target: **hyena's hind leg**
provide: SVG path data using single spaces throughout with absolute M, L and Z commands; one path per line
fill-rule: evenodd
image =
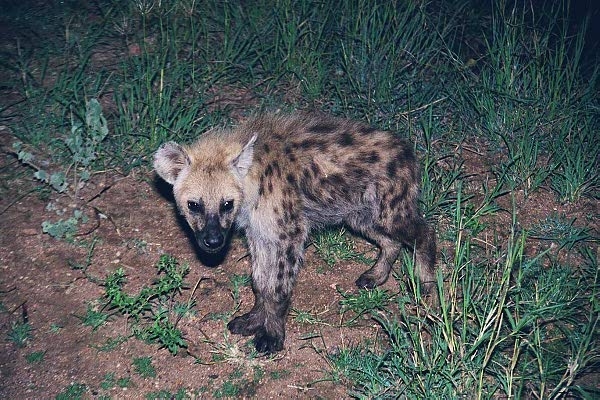
M 382 284 L 388 279 L 391 269 L 398 256 L 403 245 L 414 251 L 417 271 L 424 293 L 430 293 L 435 284 L 435 261 L 436 251 L 435 232 L 421 216 L 416 216 L 391 229 L 386 229 L 382 227 L 372 227 L 368 229 L 363 228 L 359 231 L 365 236 L 375 242 L 380 247 L 380 255 L 375 265 L 361 275 L 356 281 L 356 285 L 361 288 L 373 288 Z
M 388 278 L 392 267 L 397 258 L 402 247 L 401 242 L 393 239 L 389 236 L 372 228 L 366 229 L 359 230 L 363 235 L 377 244 L 380 249 L 380 253 L 376 263 L 368 270 L 363 273 L 355 282 L 358 287 L 372 289 L 384 283 Z

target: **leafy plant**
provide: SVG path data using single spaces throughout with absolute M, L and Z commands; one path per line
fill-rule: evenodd
M 176 328 L 176 323 L 183 314 L 181 312 L 175 313 L 173 307 L 173 297 L 184 289 L 184 278 L 189 272 L 189 265 L 181 265 L 174 257 L 164 254 L 160 258 L 156 266 L 160 277 L 150 286 L 143 287 L 137 295 L 130 295 L 123 290 L 126 280 L 124 271 L 121 267 L 105 279 L 105 297 L 108 301 L 109 307 L 133 320 L 134 324 L 132 328 L 134 334 L 140 338 L 158 342 L 162 347 L 166 347 L 172 354 L 177 354 L 178 350 L 187 347 L 180 330 Z M 176 321 L 172 321 L 173 315 L 177 316 Z
M 94 330 L 98 329 L 101 326 L 108 320 L 109 316 L 108 314 L 104 313 L 100 310 L 98 310 L 90 304 L 88 304 L 85 315 L 80 317 L 79 317 L 84 325 L 89 326 Z
M 156 377 L 156 370 L 152 363 L 152 357 L 148 356 L 143 357 L 137 357 L 133 359 L 132 363 L 134 367 L 135 372 L 139 375 L 144 378 L 152 378 Z
M 73 383 L 64 390 L 55 397 L 56 400 L 74 400 L 83 399 L 83 395 L 89 390 L 85 384 L 77 383 Z
M 19 347 L 25 347 L 28 341 L 31 337 L 31 333 L 32 329 L 31 325 L 27 322 L 13 322 L 8 333 L 8 340 L 12 342 Z
M 27 355 L 26 358 L 27 362 L 31 364 L 36 363 L 41 363 L 44 359 L 45 353 L 47 352 L 43 351 L 36 351 Z

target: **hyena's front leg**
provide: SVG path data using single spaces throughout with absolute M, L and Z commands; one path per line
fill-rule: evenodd
M 271 353 L 282 350 L 285 338 L 285 323 L 291 300 L 292 293 L 297 274 L 302 262 L 304 240 L 298 242 L 280 241 L 274 246 L 262 241 L 257 241 L 249 236 L 250 247 L 253 259 L 253 289 L 255 296 L 255 304 L 250 312 L 234 319 L 228 325 L 229 330 L 233 333 L 245 335 L 256 335 L 254 340 L 257 351 Z M 279 238 L 289 238 L 289 234 L 281 234 Z
M 230 331 L 235 334 L 239 334 L 245 336 L 255 335 L 264 325 L 265 316 L 263 299 L 261 294 L 258 292 L 253 284 L 253 290 L 255 297 L 255 303 L 251 311 L 241 316 L 239 316 L 230 321 L 227 326 Z

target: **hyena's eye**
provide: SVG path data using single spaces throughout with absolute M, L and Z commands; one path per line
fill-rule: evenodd
M 187 204 L 188 208 L 190 212 L 195 213 L 201 214 L 204 213 L 204 207 L 202 203 L 194 201 L 188 201 Z
M 228 201 L 223 201 L 220 206 L 220 211 L 221 213 L 225 213 L 229 212 L 233 209 L 234 205 L 234 201 L 232 200 L 226 200 Z

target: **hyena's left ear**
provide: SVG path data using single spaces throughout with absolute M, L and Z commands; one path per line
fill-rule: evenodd
M 190 164 L 190 160 L 187 153 L 184 148 L 175 142 L 171 141 L 163 144 L 156 152 L 154 156 L 154 168 L 160 177 L 170 184 L 173 185 L 180 173 L 186 166 Z
M 242 149 L 239 155 L 234 158 L 231 163 L 231 167 L 233 172 L 239 179 L 243 179 L 247 175 L 248 171 L 252 164 L 253 158 L 254 144 L 258 136 L 255 134 Z

